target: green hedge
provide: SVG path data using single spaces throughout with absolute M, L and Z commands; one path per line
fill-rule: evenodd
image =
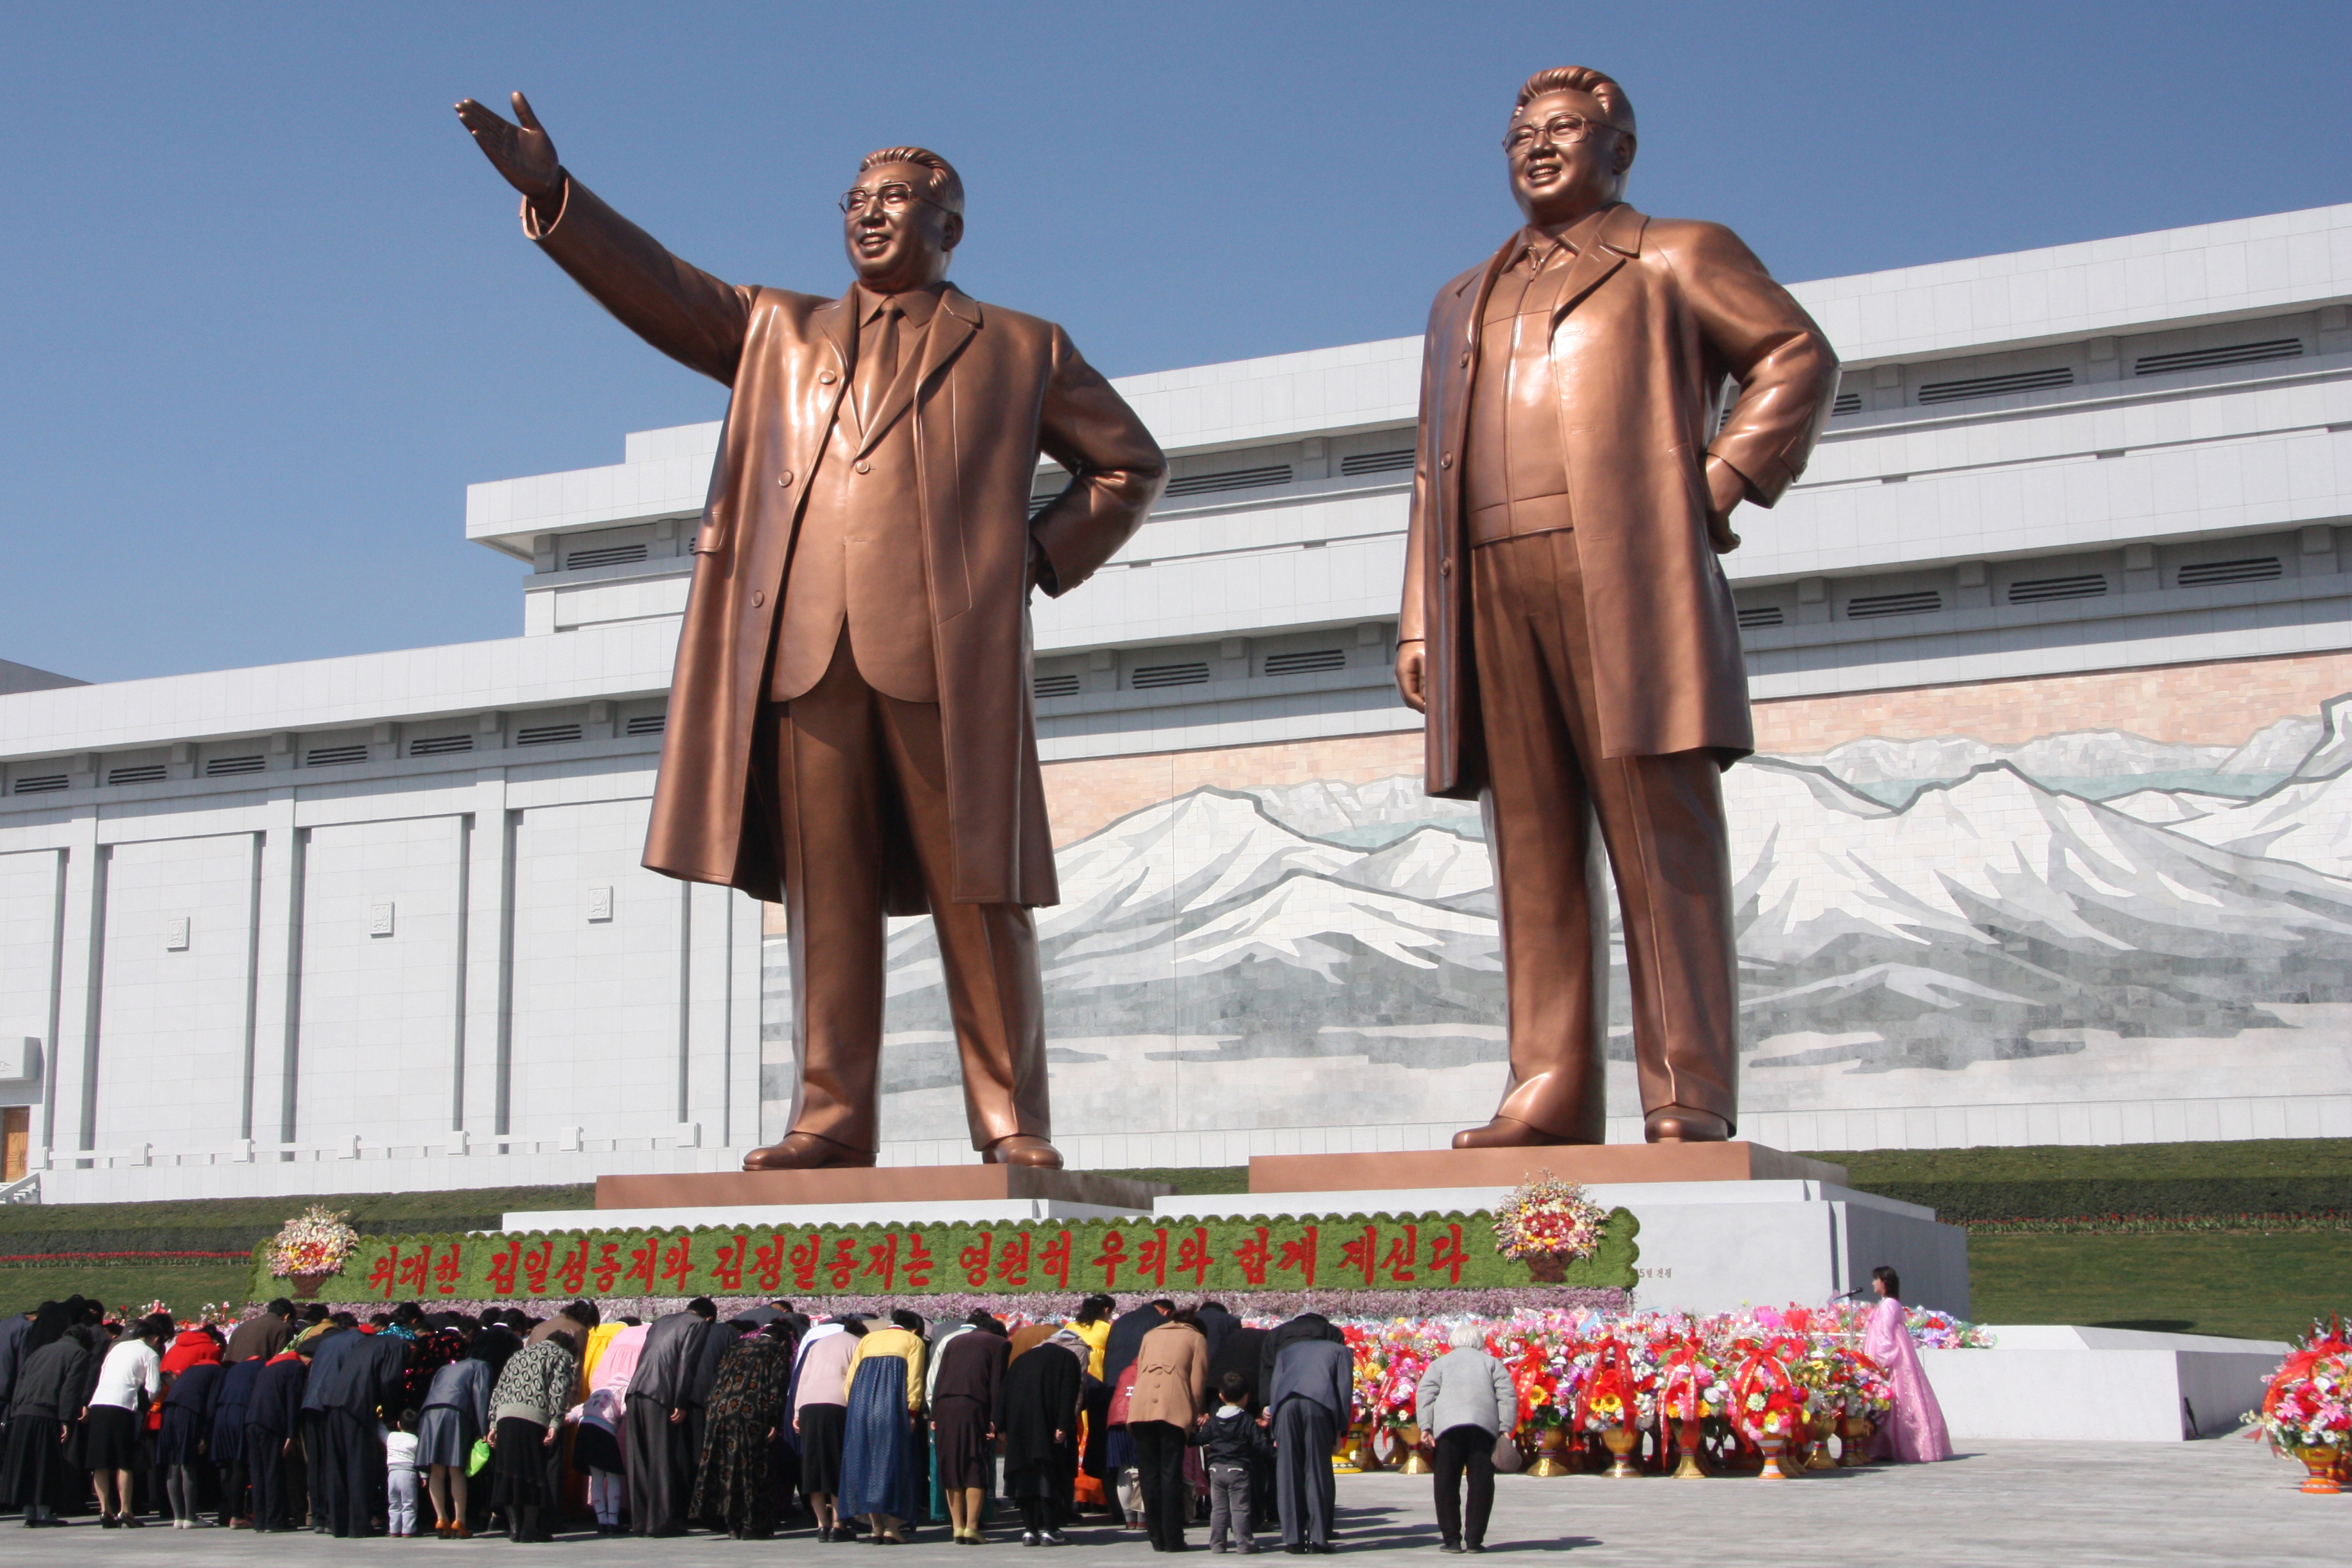
M 258 1242 L 276 1235 L 289 1217 L 312 1203 L 350 1213 L 352 1225 L 363 1232 L 454 1231 L 498 1227 L 510 1210 L 592 1208 L 593 1186 L 582 1184 L 389 1194 L 335 1194 L 100 1204 L 0 1205 L 0 1256 L 45 1253 L 177 1252 L 249 1252 Z
M 1868 1189 L 1884 1196 L 1935 1208 L 1940 1219 L 1953 1224 L 2016 1219 L 2061 1219 L 2091 1216 L 2165 1217 L 2221 1217 L 2243 1215 L 2323 1215 L 2352 1212 L 2352 1180 L 2338 1178 L 2219 1178 L 2150 1181 L 2101 1180 L 1872 1183 Z
M 301 1283 L 305 1293 L 334 1300 L 484 1300 L 626 1297 L 1019 1294 L 1099 1290 L 1417 1290 L 1523 1286 L 1534 1281 L 1528 1266 L 1498 1254 L 1491 1215 L 1458 1213 L 1177 1221 L 1087 1220 L 1001 1224 L 646 1229 L 364 1237 L 337 1276 Z M 1565 1285 L 1633 1289 L 1639 1223 L 1628 1210 L 1612 1210 L 1599 1250 L 1566 1269 Z M 267 1274 L 266 1249 L 257 1247 L 249 1293 L 257 1300 L 288 1292 L 295 1282 Z

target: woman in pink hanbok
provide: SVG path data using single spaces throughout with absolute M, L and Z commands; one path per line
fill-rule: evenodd
M 1871 1313 L 1864 1340 L 1864 1352 L 1885 1369 L 1893 1396 L 1891 1408 L 1880 1423 L 1872 1444 L 1872 1457 L 1910 1463 L 1943 1460 L 1954 1457 L 1942 1414 L 1916 1353 L 1899 1297 L 1899 1277 L 1894 1268 L 1881 1265 L 1873 1271 L 1873 1288 L 1880 1299 Z

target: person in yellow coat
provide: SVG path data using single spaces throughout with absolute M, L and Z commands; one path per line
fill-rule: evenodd
M 1088 1351 L 1083 1405 L 1084 1428 L 1081 1469 L 1076 1482 L 1076 1504 L 1082 1509 L 1107 1509 L 1109 1501 L 1105 1481 L 1108 1436 L 1107 1415 L 1112 1392 L 1104 1380 L 1105 1354 L 1116 1310 L 1115 1299 L 1099 1293 L 1087 1297 L 1066 1326 L 1084 1342 Z
M 841 1513 L 865 1516 L 876 1541 L 904 1544 L 901 1524 L 915 1516 L 919 1495 L 919 1470 L 912 1439 L 914 1416 L 923 1408 L 925 1345 L 922 1319 L 903 1309 L 891 1315 L 891 1327 L 873 1327 L 860 1341 L 848 1367 L 845 1393 L 847 1414 L 838 1509 Z

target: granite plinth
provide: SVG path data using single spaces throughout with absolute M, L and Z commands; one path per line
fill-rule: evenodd
M 1386 1189 L 1513 1186 L 1545 1170 L 1564 1180 L 1588 1184 L 1746 1181 L 1807 1181 L 1844 1186 L 1848 1179 L 1846 1168 L 1741 1141 L 1708 1143 L 1570 1145 L 1502 1149 L 1402 1151 L 1380 1152 L 1256 1156 L 1249 1162 L 1249 1192 L 1255 1194 Z
M 613 1175 L 597 1179 L 596 1210 L 660 1210 L 890 1204 L 902 1205 L 1034 1200 L 1148 1214 L 1157 1197 L 1173 1192 L 1171 1185 L 1082 1172 L 975 1163 L 969 1165 Z

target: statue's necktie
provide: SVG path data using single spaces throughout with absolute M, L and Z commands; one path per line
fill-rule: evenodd
M 860 429 L 870 432 L 876 414 L 898 371 L 899 353 L 898 321 L 904 310 L 896 300 L 885 300 L 879 317 L 861 338 L 856 383 Z

